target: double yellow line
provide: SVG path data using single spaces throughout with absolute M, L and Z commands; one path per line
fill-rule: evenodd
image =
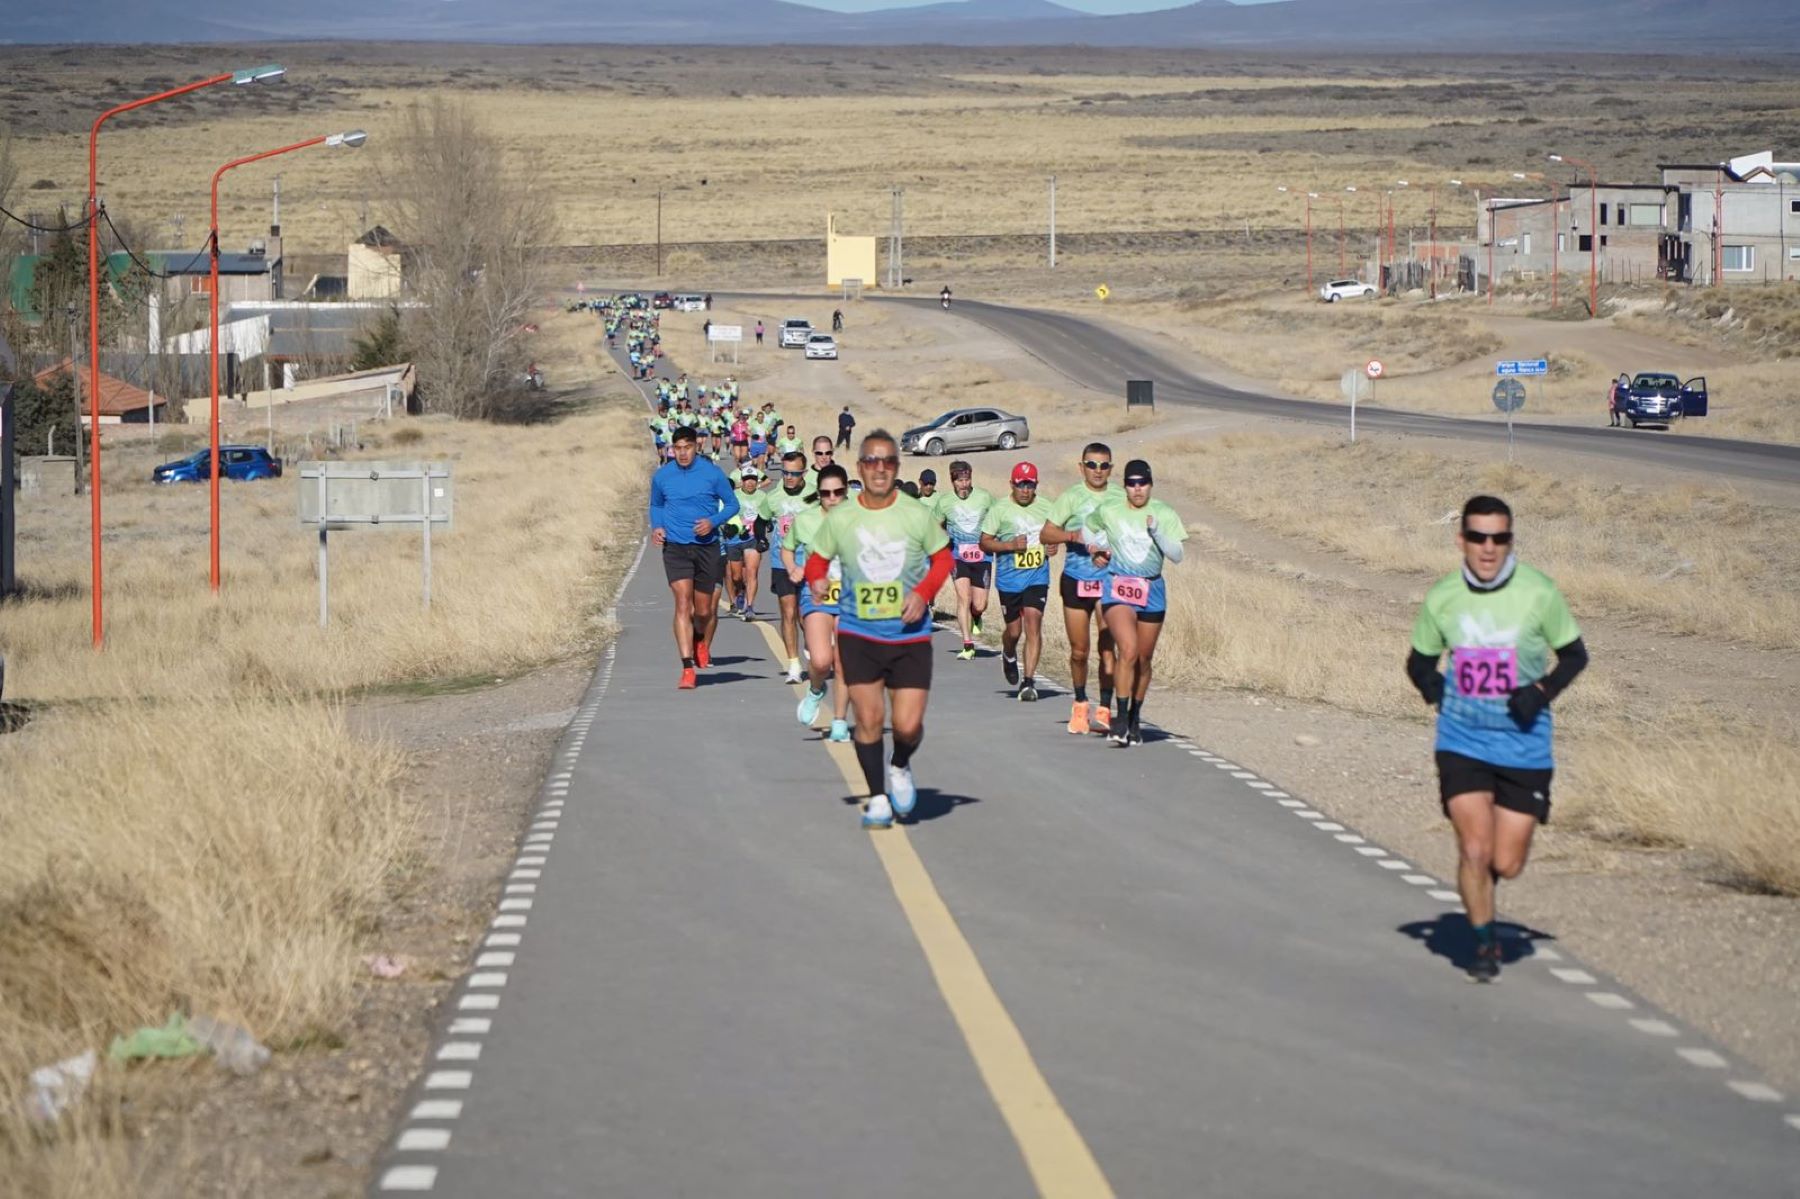
M 897 825 L 887 830 L 870 830 L 870 841 L 990 1095 L 1013 1136 L 1040 1195 L 1057 1199 L 1110 1199 L 1115 1194 L 1084 1139 L 1056 1097 L 962 931 L 948 909 L 903 826 Z M 851 745 L 824 741 L 824 746 L 854 795 L 865 785 Z M 757 621 L 756 626 L 771 649 L 772 660 L 782 661 L 786 653 L 771 622 Z

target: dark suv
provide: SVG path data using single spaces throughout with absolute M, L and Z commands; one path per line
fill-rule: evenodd
M 270 455 L 267 450 L 259 446 L 230 445 L 220 447 L 221 478 L 240 481 L 282 477 L 283 461 Z M 211 449 L 203 449 L 187 457 L 156 467 L 151 475 L 153 483 L 200 482 L 210 479 Z
M 1621 413 L 1634 429 L 1643 423 L 1667 427 L 1672 421 L 1688 417 L 1705 417 L 1708 410 L 1708 396 L 1706 380 L 1702 377 L 1683 382 L 1677 375 L 1664 372 L 1640 372 L 1632 378 Z

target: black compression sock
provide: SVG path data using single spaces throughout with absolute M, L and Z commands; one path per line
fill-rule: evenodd
M 907 742 L 895 734 L 891 759 L 892 766 L 904 768 L 909 767 L 911 755 L 919 748 L 923 735 L 922 730 L 918 738 Z
M 1099 694 L 1099 702 L 1101 706 L 1110 709 L 1113 707 L 1114 695 L 1113 689 L 1109 687 L 1101 687 Z
M 1473 926 L 1472 932 L 1479 947 L 1491 948 L 1495 943 L 1495 927 L 1493 921 L 1482 925 Z
M 1088 702 L 1087 690 L 1085 685 L 1079 685 L 1074 687 L 1073 701 L 1077 703 L 1084 703 Z
M 884 770 L 884 743 L 878 738 L 875 742 L 866 744 L 859 740 L 854 742 L 855 752 L 870 796 L 885 794 Z
M 1142 698 L 1131 701 L 1129 719 L 1132 724 L 1137 724 L 1141 722 L 1144 701 Z
M 692 657 L 683 657 L 681 661 L 684 668 L 696 668 L 696 659 Z

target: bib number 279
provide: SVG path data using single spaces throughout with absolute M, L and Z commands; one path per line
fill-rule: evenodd
M 870 621 L 898 619 L 902 615 L 903 601 L 903 586 L 896 581 L 887 583 L 858 582 L 855 586 L 856 613 L 859 619 Z

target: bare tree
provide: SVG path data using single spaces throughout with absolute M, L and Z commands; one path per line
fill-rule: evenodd
M 405 309 L 405 342 L 417 366 L 426 407 L 464 418 L 492 417 L 517 384 L 528 356 L 525 328 L 538 291 L 543 250 L 554 237 L 555 224 L 552 206 L 528 166 L 508 163 L 505 145 L 479 122 L 467 105 L 438 98 L 408 107 L 377 164 L 378 189 L 391 215 L 391 228 L 403 245 L 403 287 L 423 305 Z
M 17 212 L 14 202 L 18 180 L 19 168 L 13 153 L 13 135 L 9 126 L 0 124 L 0 207 Z M 16 257 L 24 251 L 23 228 L 0 216 L 0 281 L 10 279 L 12 264 Z M 0 302 L 6 298 L 0 294 Z

